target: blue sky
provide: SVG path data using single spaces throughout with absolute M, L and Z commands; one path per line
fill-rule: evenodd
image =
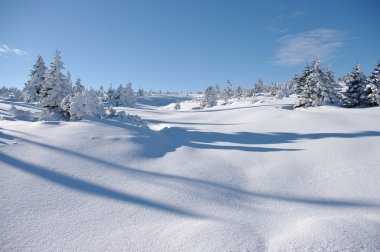
M 73 0 L 57 1 L 0 0 L 0 85 L 23 87 L 38 54 L 42 55 L 47 65 L 52 61 L 55 50 L 61 50 L 64 63 L 74 78 L 80 77 L 86 86 L 108 86 L 110 82 L 115 86 L 130 81 L 135 88 L 142 87 L 146 89 L 182 91 L 192 91 L 203 90 L 207 85 L 217 83 L 223 87 L 228 79 L 232 80 L 233 85 L 251 86 L 260 76 L 266 82 L 281 82 L 291 79 L 295 73 L 302 70 L 306 62 L 319 55 L 325 65 L 332 64 L 337 76 L 350 72 L 355 63 L 360 63 L 365 73 L 369 73 L 380 58 L 380 14 L 380 1 L 376 0 L 262 1 L 246 0 L 186 0 L 82 1 Z

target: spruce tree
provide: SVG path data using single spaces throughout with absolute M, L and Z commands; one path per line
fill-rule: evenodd
M 372 73 L 367 79 L 367 84 L 364 91 L 365 91 L 365 103 L 370 106 L 376 106 L 380 105 L 380 59 L 372 72 Z
M 210 86 L 205 90 L 204 95 L 202 99 L 200 104 L 201 108 L 207 108 L 212 107 L 217 105 L 217 99 L 218 101 L 217 92 L 215 86 Z
M 301 76 L 296 76 L 295 83 L 296 81 L 296 89 L 298 94 L 296 103 L 293 108 L 306 107 L 304 108 L 309 107 L 313 105 L 313 98 L 312 87 L 311 89 L 312 84 L 310 84 L 311 77 L 310 77 L 312 73 L 312 67 L 308 64 L 307 64 Z
M 73 88 L 73 92 L 74 94 L 81 93 L 85 91 L 85 87 L 81 84 L 81 79 L 79 78 L 78 77 L 75 83 L 75 86 Z
M 224 98 L 225 103 L 227 103 L 229 99 L 231 99 L 233 97 L 234 93 L 232 88 L 232 84 L 230 80 L 227 80 L 227 86 L 223 89 L 222 96 L 223 100 Z
M 41 106 L 44 110 L 42 114 L 43 118 L 60 119 L 60 105 L 63 99 L 69 94 L 69 90 L 67 90 L 67 77 L 61 72 L 64 68 L 60 53 L 59 51 L 56 51 L 54 58 L 54 61 L 50 64 L 50 68 L 47 72 L 45 76 L 45 81 L 42 87 L 41 92 Z
M 35 65 L 34 63 L 33 68 L 31 71 L 30 78 L 25 85 L 24 89 L 23 90 L 23 100 L 26 102 L 32 102 L 39 101 L 40 99 L 40 92 L 45 81 L 46 66 L 41 55 L 39 55 L 37 59 Z
M 359 64 L 356 64 L 354 68 L 349 76 L 350 77 L 346 79 L 345 83 L 345 90 L 343 90 L 342 95 L 342 102 L 344 106 L 349 107 L 354 107 L 359 105 L 364 104 L 365 98 L 365 85 L 366 79 L 363 73 Z

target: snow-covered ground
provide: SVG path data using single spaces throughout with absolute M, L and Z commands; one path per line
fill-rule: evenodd
M 277 100 L 270 98 L 238 101 L 204 110 L 193 109 L 199 104 L 184 98 L 179 111 L 173 110 L 175 99 L 157 98 L 147 100 L 141 99 L 136 109 L 124 108 L 128 113 L 141 115 L 151 129 L 133 126 L 120 120 L 85 120 L 78 122 L 30 122 L 19 120 L 0 120 L 0 251 L 7 251 L 218 251 L 314 251 L 319 250 L 380 251 L 380 107 L 349 109 L 328 106 L 299 110 L 291 110 L 294 99 Z M 0 101 L 0 116 L 7 118 L 12 102 Z M 27 110 L 32 105 L 18 104 L 16 108 Z

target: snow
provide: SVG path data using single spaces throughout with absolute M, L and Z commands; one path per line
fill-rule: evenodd
M 348 250 L 380 251 L 380 189 L 378 185 L 380 156 L 380 107 L 348 109 L 332 106 L 293 110 L 294 97 L 279 100 L 263 97 L 241 100 L 233 99 L 230 103 L 198 111 L 199 102 L 183 97 L 180 110 L 173 109 L 178 97 L 155 97 L 151 98 L 138 98 L 136 108 L 118 107 L 118 111 L 139 115 L 150 128 L 138 127 L 128 121 L 109 119 L 89 119 L 73 122 L 33 122 L 18 120 L 0 120 L 0 251 L 46 250 L 135 251 L 304 251 Z M 10 116 L 9 109 L 13 102 L 0 100 L 0 116 Z M 16 102 L 15 107 L 20 110 L 29 110 L 32 106 Z

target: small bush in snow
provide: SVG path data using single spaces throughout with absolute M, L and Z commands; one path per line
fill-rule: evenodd
M 181 109 L 181 106 L 179 101 L 177 101 L 174 107 L 175 110 L 177 110 Z
M 71 120 L 78 120 L 82 119 L 85 115 L 97 117 L 100 117 L 104 115 L 104 107 L 101 103 L 99 99 L 94 91 L 89 91 L 85 90 L 84 92 L 73 95 L 66 96 L 61 103 L 61 107 L 64 115 Z

